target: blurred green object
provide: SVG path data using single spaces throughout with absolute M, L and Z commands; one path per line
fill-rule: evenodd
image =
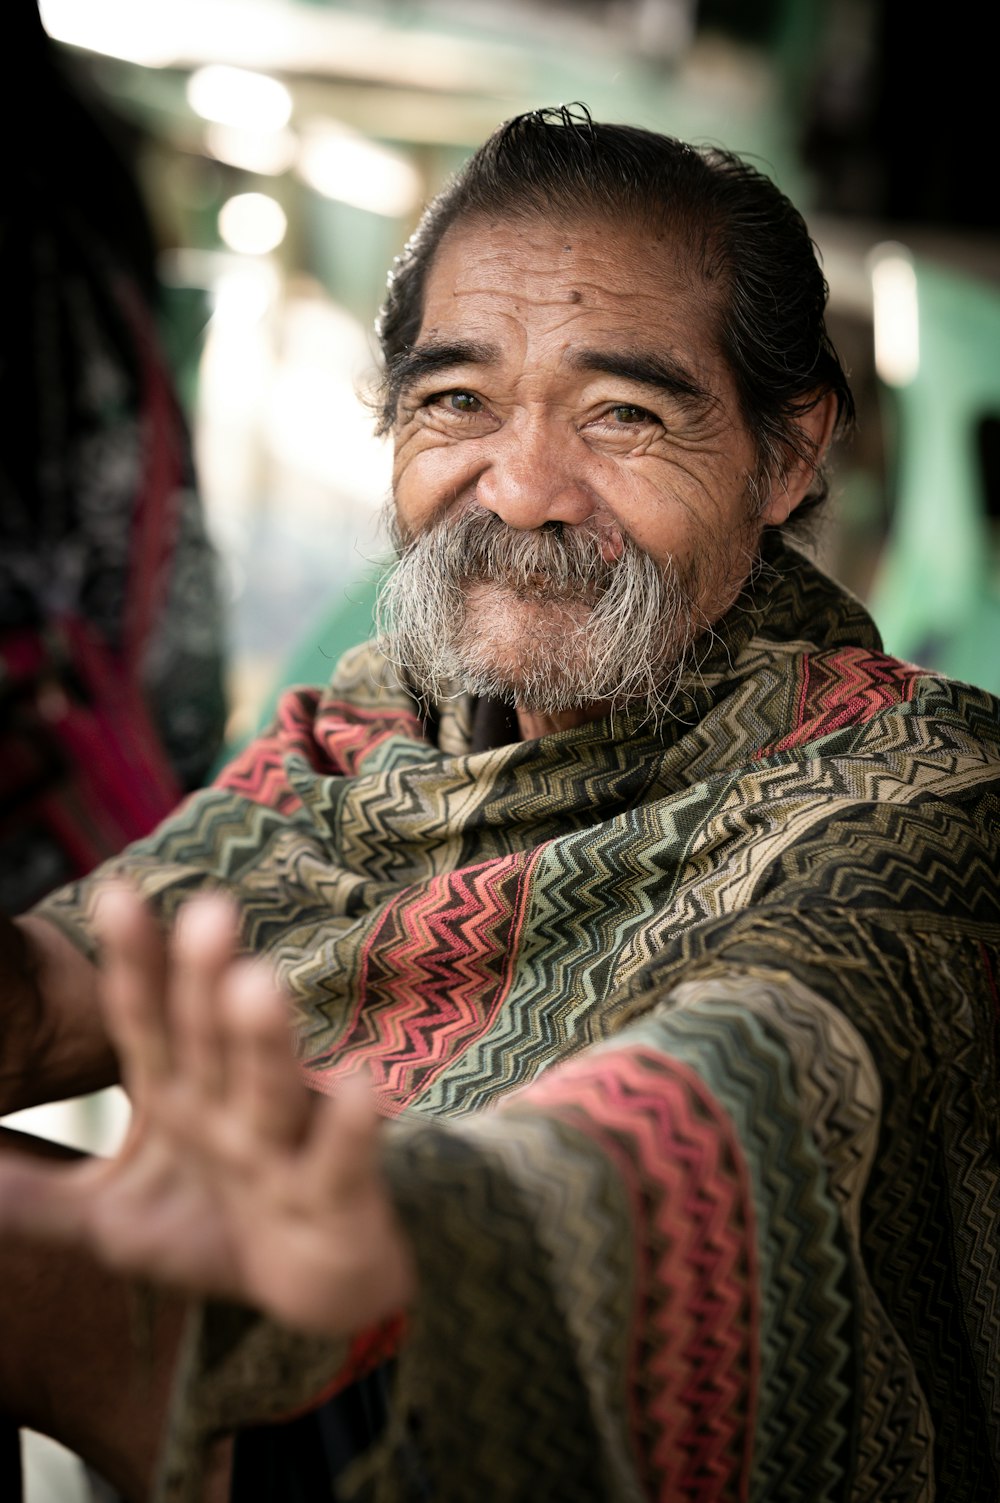
M 200 363 L 211 312 L 211 302 L 208 288 L 160 280 L 158 290 L 159 304 L 158 331 L 162 345 L 173 375 L 176 389 L 189 422 L 193 422 L 196 409 Z
M 254 725 L 249 732 L 225 746 L 212 772 L 212 778 L 239 752 L 272 722 L 281 696 L 288 689 L 297 685 L 322 686 L 328 682 L 339 659 L 348 648 L 366 642 L 373 634 L 373 614 L 381 571 L 376 569 L 353 580 L 333 597 L 313 619 L 283 662 L 259 711 Z
M 890 652 L 998 693 L 1000 689 L 1000 522 L 996 492 L 991 496 L 986 462 L 987 440 L 1000 432 L 1000 288 L 911 255 L 903 246 L 879 246 L 871 260 L 877 368 L 885 389 L 895 445 L 892 522 L 868 602 Z
M 373 571 L 355 579 L 338 593 L 312 622 L 286 658 L 260 713 L 257 729 L 262 729 L 272 718 L 281 694 L 287 689 L 296 685 L 319 686 L 328 682 L 339 659 L 348 648 L 366 642 L 373 635 L 373 615 L 380 573 Z

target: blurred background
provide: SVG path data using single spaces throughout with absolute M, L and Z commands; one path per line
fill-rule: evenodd
M 45 89 L 23 89 L 21 36 L 42 22 L 48 51 L 144 200 L 152 261 L 148 298 L 160 347 L 191 434 L 192 486 L 217 563 L 211 630 L 218 632 L 226 710 L 215 757 L 252 732 L 282 678 L 323 678 L 344 645 L 367 634 L 371 576 L 383 551 L 376 517 L 389 485 L 389 450 L 374 438 L 364 399 L 373 375 L 373 323 L 389 267 L 428 197 L 501 120 L 528 108 L 582 99 L 596 118 L 625 121 L 742 153 L 774 177 L 807 216 L 831 287 L 830 330 L 851 375 L 860 411 L 857 437 L 836 457 L 833 498 L 814 543 L 823 562 L 871 605 L 890 651 L 1000 692 L 1000 224 L 992 58 L 967 7 L 924 10 L 891 0 L 358 0 L 38 0 L 9 0 L 5 15 L 7 156 L 70 161 L 74 127 L 50 108 Z M 109 191 L 109 167 L 83 163 L 52 195 L 70 192 L 99 235 L 124 236 L 123 199 Z M 116 1093 L 104 1093 L 46 1130 L 101 1150 L 119 1138 L 128 1112 Z M 28 1502 L 91 1496 L 72 1459 L 32 1452 Z M 18 240 L 17 207 L 0 220 L 0 250 Z M 183 614 L 193 622 L 211 586 L 192 585 Z

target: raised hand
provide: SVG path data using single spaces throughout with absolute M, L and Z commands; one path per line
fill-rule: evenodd
M 415 1282 L 408 1249 L 382 1182 L 377 1161 L 378 1121 L 366 1082 L 350 1081 L 331 1099 L 313 1097 L 303 1085 L 291 1048 L 286 1001 L 262 964 L 234 959 L 236 924 L 232 907 L 220 896 L 196 898 L 187 905 L 167 946 L 138 897 L 124 888 L 110 888 L 101 895 L 98 913 L 106 1019 L 134 1110 L 131 1128 L 119 1156 L 65 1167 L 8 1157 L 0 1161 L 0 1227 L 86 1246 L 111 1267 L 187 1290 L 242 1300 L 302 1330 L 347 1335 L 405 1307 Z

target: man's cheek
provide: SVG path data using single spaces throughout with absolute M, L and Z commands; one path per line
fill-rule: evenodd
M 393 487 L 398 509 L 413 526 L 420 526 L 438 518 L 474 485 L 474 473 L 453 445 L 425 441 L 421 435 L 421 440 L 397 449 L 393 470 Z

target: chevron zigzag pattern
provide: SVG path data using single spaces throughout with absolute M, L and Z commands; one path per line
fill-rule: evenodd
M 677 718 L 656 727 L 634 713 L 532 742 L 472 751 L 475 705 L 447 698 L 431 726 L 371 646 L 348 653 L 326 689 L 292 691 L 271 729 L 232 769 L 117 862 L 168 922 L 193 890 L 222 885 L 239 900 L 245 949 L 270 958 L 288 990 L 307 1079 L 321 1091 L 362 1061 L 373 1071 L 386 1117 L 385 1170 L 420 1269 L 421 1297 L 403 1325 L 345 1346 L 301 1341 L 252 1316 L 206 1305 L 180 1386 L 160 1503 L 195 1503 L 203 1448 L 216 1431 L 317 1400 L 393 1339 L 398 1343 L 393 1426 L 354 1495 L 405 1503 L 403 1456 L 418 1448 L 436 1502 L 504 1500 L 837 1503 L 995 1503 L 1000 1493 L 1000 888 L 1000 706 L 986 694 L 886 658 L 862 607 L 778 541 L 763 570 L 686 682 Z M 42 910 L 81 946 L 92 946 L 88 882 L 55 895 Z

